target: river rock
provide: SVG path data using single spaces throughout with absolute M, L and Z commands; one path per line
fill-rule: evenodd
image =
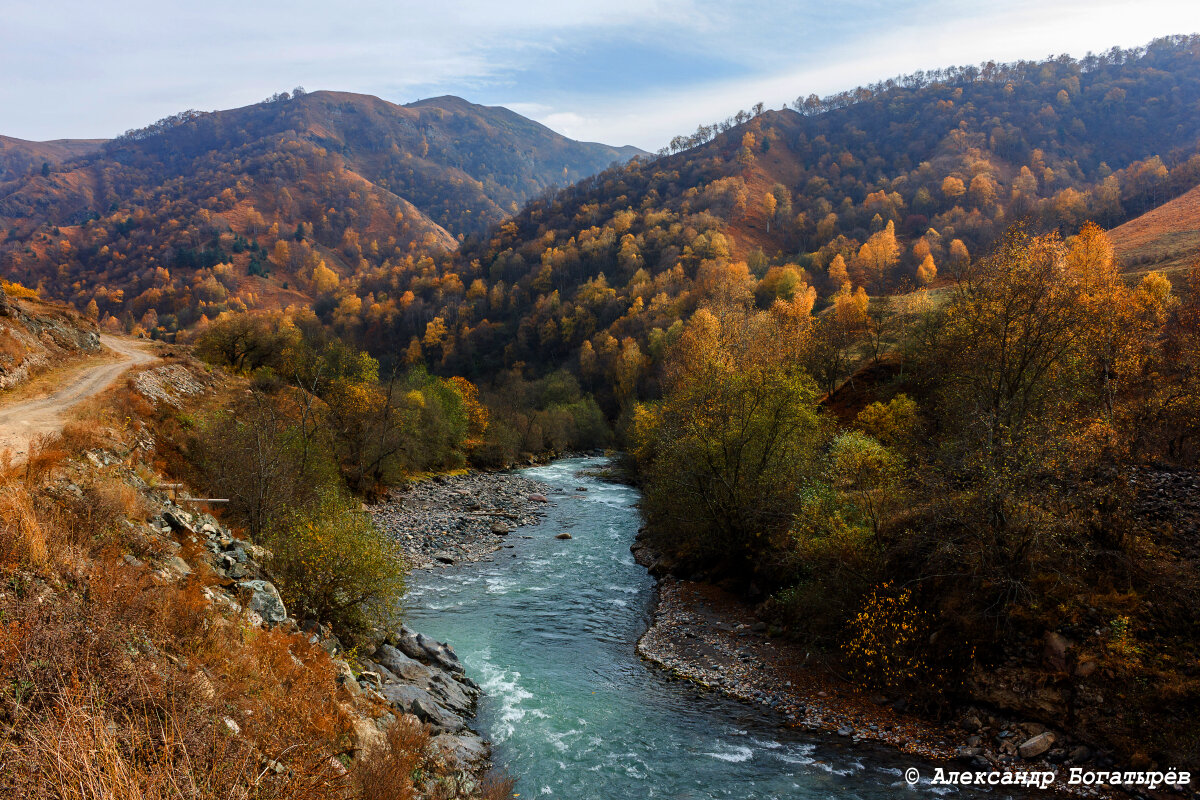
M 1039 757 L 1045 753 L 1051 748 L 1055 741 L 1055 735 L 1051 732 L 1047 731 L 1039 734 L 1027 740 L 1019 746 L 1018 751 L 1022 758 L 1030 759 Z
M 259 615 L 268 626 L 281 623 L 287 619 L 287 610 L 276 587 L 270 582 L 263 580 L 253 580 L 239 583 L 238 588 L 244 593 L 249 594 L 249 598 L 244 605 L 250 611 Z
M 425 687 L 430 694 L 448 708 L 460 714 L 466 715 L 473 711 L 479 692 L 463 685 L 451 678 L 447 678 L 441 674 L 434 674 Z
M 434 675 L 430 668 L 388 644 L 384 644 L 377 649 L 375 656 L 379 665 L 387 669 L 390 674 L 406 680 L 419 683 L 427 681 Z
M 502 522 L 494 522 L 490 527 L 491 533 L 503 536 L 508 535 L 511 531 L 508 525 Z
M 456 655 L 447 645 L 435 641 L 421 633 L 415 633 L 415 639 L 416 643 L 426 655 L 426 657 L 445 669 L 460 673 L 464 671 Z
M 537 493 L 532 493 L 527 496 L 530 501 L 541 503 L 548 503 L 549 501 L 547 497 L 543 494 Z
M 573 538 L 571 534 L 566 532 L 556 534 L 556 539 L 563 540 L 568 540 Z
M 1090 749 L 1083 745 L 1077 745 L 1069 751 L 1068 757 L 1071 762 L 1077 764 L 1085 763 L 1091 760 L 1092 754 Z

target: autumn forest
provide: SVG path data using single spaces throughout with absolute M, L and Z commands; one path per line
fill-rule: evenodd
M 648 539 L 669 572 L 724 587 L 753 605 L 774 636 L 811 643 L 857 680 L 936 716 L 964 702 L 1016 702 L 1122 754 L 1183 766 L 1200 753 L 1200 499 L 1180 481 L 1200 468 L 1200 252 L 1192 236 L 1200 174 L 1200 36 L 1178 36 L 1080 58 L 983 64 L 905 75 L 823 98 L 803 93 L 785 109 L 753 108 L 675 138 L 658 153 L 573 141 L 510 111 L 445 96 L 402 106 L 364 95 L 296 89 L 239 110 L 181 113 L 114 139 L 39 150 L 3 139 L 0 149 L 0 274 L 9 285 L 68 303 L 102 330 L 188 345 L 209 363 L 245 377 L 271 404 L 242 410 L 307 426 L 293 396 L 313 397 L 330 479 L 365 500 L 425 470 L 506 467 L 546 455 L 613 447 L 642 491 Z M 193 475 L 224 492 L 236 465 L 197 459 Z M 1042 655 L 1048 630 L 1072 641 L 1072 662 L 1048 666 Z

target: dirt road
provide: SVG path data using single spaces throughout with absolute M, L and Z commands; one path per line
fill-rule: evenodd
M 119 361 L 109 361 L 83 370 L 69 377 L 62 386 L 50 395 L 0 407 L 0 453 L 8 449 L 18 462 L 27 452 L 29 441 L 33 437 L 58 431 L 67 419 L 69 408 L 107 389 L 127 368 L 154 360 L 155 356 L 145 351 L 140 343 L 102 334 L 101 343 L 120 357 Z

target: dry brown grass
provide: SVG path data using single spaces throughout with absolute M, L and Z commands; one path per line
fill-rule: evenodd
M 79 457 L 84 451 L 117 449 L 154 409 L 120 386 L 83 413 L 62 435 L 35 441 L 28 462 L 0 470 L 0 797 L 15 800 L 234 800 L 344 800 L 422 797 L 414 780 L 438 776 L 450 768 L 429 753 L 428 732 L 411 722 L 396 724 L 382 749 L 356 765 L 352 714 L 366 711 L 339 686 L 335 666 L 326 652 L 299 635 L 257 628 L 212 606 L 204 591 L 217 582 L 202 556 L 202 544 L 184 539 L 177 551 L 140 524 L 154 512 L 145 496 L 126 482 L 127 466 L 98 469 Z M 188 561 L 194 572 L 184 580 L 164 580 L 152 567 L 125 560 L 129 553 L 150 561 L 174 552 Z M 136 463 L 137 474 L 157 478 L 143 463 Z M 502 786 L 486 798 L 510 797 Z
M 69 580 L 83 580 L 79 594 L 57 592 L 35 572 L 14 573 L 0 608 L 0 684 L 10 689 L 0 699 L 0 718 L 14 723 L 0 726 L 0 796 L 15 798 L 260 798 L 344 800 L 351 797 L 352 780 L 330 758 L 347 748 L 348 723 L 338 701 L 333 668 L 326 654 L 297 636 L 249 628 L 216 615 L 203 597 L 201 579 L 164 585 L 114 555 L 104 554 L 90 562 L 90 575 L 63 575 Z M 230 736 L 224 718 L 235 719 L 241 734 Z M 23 514 L 37 513 L 24 500 Z
M 57 435 L 40 435 L 30 439 L 25 462 L 18 467 L 22 479 L 27 487 L 32 488 L 40 485 L 48 479 L 57 467 L 61 466 L 68 455 Z
M 1149 268 L 1168 271 L 1182 267 L 1200 252 L 1200 185 L 1184 194 L 1112 230 L 1109 234 L 1118 258 L 1127 270 L 1137 272 Z
M 11 484 L 0 488 L 0 563 L 11 566 L 24 565 L 39 568 L 47 563 L 49 556 L 46 532 L 34 507 L 31 495 L 25 485 Z
M 86 416 L 65 423 L 60 434 L 60 439 L 64 448 L 70 452 L 77 453 L 95 449 L 111 444 L 115 436 L 102 419 L 95 416 Z
M 361 787 L 361 800 L 414 800 L 418 795 L 413 779 L 418 769 L 426 765 L 430 737 L 424 727 L 410 717 L 401 717 L 389 728 L 386 745 L 369 754 L 361 761 L 355 776 Z

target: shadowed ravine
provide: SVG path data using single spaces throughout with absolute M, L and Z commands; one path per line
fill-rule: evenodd
M 888 750 L 785 728 L 750 707 L 707 694 L 667 677 L 635 655 L 635 643 L 648 624 L 655 582 L 628 552 L 640 523 L 635 489 L 577 475 L 578 470 L 603 464 L 602 459 L 570 459 L 525 472 L 557 488 L 545 523 L 521 529 L 511 537 L 515 548 L 498 551 L 492 561 L 412 575 L 407 614 L 412 626 L 451 644 L 486 692 L 477 721 L 481 733 L 495 742 L 495 762 L 517 776 L 520 796 L 589 800 L 616 798 L 883 798 L 945 794 L 932 786 L 907 787 L 901 774 L 907 766 L 925 767 Z M 573 534 L 570 541 L 553 538 L 564 530 Z

